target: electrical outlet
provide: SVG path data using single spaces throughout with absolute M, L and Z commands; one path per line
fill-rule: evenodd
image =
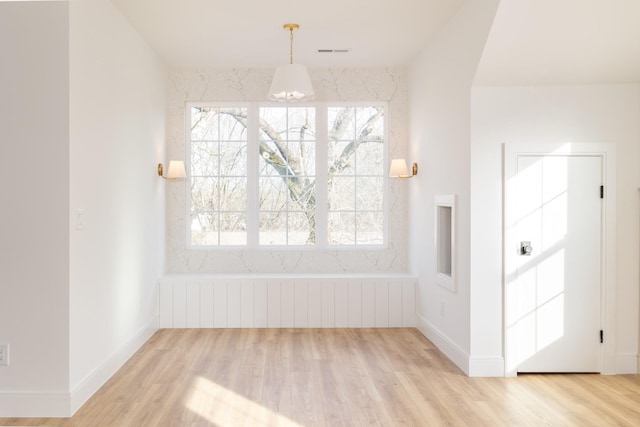
M 9 364 L 9 344 L 0 344 L 0 366 L 8 366 Z

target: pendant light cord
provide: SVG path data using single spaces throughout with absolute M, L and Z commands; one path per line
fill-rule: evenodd
M 290 28 L 289 26 L 290 34 L 290 64 L 293 64 L 293 52 L 292 54 L 293 46 L 293 32 L 294 28 L 291 26 Z

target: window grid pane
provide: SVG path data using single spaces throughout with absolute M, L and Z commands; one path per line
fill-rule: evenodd
M 190 232 L 192 245 L 247 245 L 246 225 L 247 219 L 246 207 L 247 195 L 247 108 L 223 107 L 192 107 L 190 111 L 191 117 L 191 157 L 190 161 L 191 205 L 191 217 Z
M 315 243 L 315 147 L 315 107 L 263 107 L 259 109 L 260 137 L 259 177 L 258 181 L 259 241 L 259 245 L 303 245 Z
M 330 245 L 375 245 L 384 244 L 384 107 L 330 107 L 328 113 L 328 132 L 330 141 L 328 147 L 328 211 L 328 233 Z

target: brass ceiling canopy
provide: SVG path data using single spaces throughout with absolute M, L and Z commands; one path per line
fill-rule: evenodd
M 289 30 L 290 34 L 290 64 L 293 64 L 293 32 L 295 29 L 299 29 L 299 24 L 293 23 L 287 23 L 289 24 L 284 24 L 283 27 L 284 29 Z

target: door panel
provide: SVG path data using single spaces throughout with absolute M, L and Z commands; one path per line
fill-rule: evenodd
M 599 190 L 602 179 L 602 159 L 598 156 L 573 156 L 569 155 L 543 156 L 518 155 L 517 160 L 517 189 L 516 196 L 517 234 L 522 242 L 531 242 L 532 252 L 518 257 L 516 286 L 518 321 L 518 372 L 596 372 L 600 371 L 601 267 L 602 204 Z

